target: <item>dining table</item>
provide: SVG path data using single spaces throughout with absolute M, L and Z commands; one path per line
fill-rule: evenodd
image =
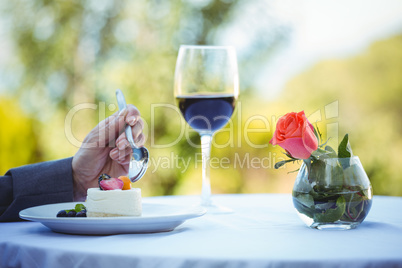
M 187 219 L 172 230 L 168 231 L 138 233 L 134 232 L 125 232 L 110 234 L 71 234 L 53 231 L 40 222 L 32 221 L 6 222 L 0 223 L 0 267 L 144 267 L 148 268 L 157 267 L 324 267 L 402 267 L 402 197 L 374 195 L 371 209 L 367 217 L 357 228 L 349 230 L 318 230 L 307 227 L 298 216 L 292 202 L 292 194 L 262 194 L 220 194 L 212 196 L 214 201 L 233 210 L 229 213 L 217 214 L 208 213 Z M 162 204 L 166 206 L 192 206 L 199 202 L 199 195 L 177 196 L 165 196 L 143 197 L 144 204 Z

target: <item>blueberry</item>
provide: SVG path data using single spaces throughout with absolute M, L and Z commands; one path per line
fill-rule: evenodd
M 84 210 L 81 211 L 76 214 L 76 217 L 86 217 L 86 211 Z
M 67 217 L 75 217 L 76 215 L 76 211 L 72 210 L 67 213 Z
M 61 210 L 57 213 L 57 217 L 67 217 L 67 212 L 65 210 Z

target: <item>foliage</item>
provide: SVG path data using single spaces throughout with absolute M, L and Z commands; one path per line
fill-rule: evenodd
M 39 161 L 41 157 L 38 151 L 38 139 L 35 127 L 35 121 L 26 116 L 20 108 L 15 99 L 2 97 L 0 101 L 0 173 L 4 174 L 9 168 Z
M 200 165 L 196 166 L 199 141 L 198 135 L 186 129 L 185 136 L 180 135 L 186 126 L 173 102 L 173 75 L 179 44 L 219 44 L 222 33 L 233 40 L 240 34 L 253 45 L 246 56 L 239 56 L 239 64 L 243 72 L 253 73 L 259 67 L 251 63 L 256 59 L 261 62 L 269 57 L 271 51 L 285 40 L 285 27 L 281 27 L 282 32 L 271 29 L 268 25 L 279 25 L 278 21 L 261 26 L 257 20 L 249 21 L 243 9 L 250 3 L 246 0 L 169 1 L 147 0 L 131 1 L 127 0 L 119 1 L 74 1 L 18 0 L 0 3 L 2 17 L 7 23 L 13 46 L 13 57 L 1 77 L 9 77 L 14 83 L 4 82 L 0 92 L 14 97 L 23 108 L 25 116 L 35 121 L 37 158 L 25 159 L 24 164 L 72 156 L 88 132 L 96 123 L 117 110 L 114 94 L 115 88 L 122 88 L 128 101 L 138 106 L 146 123 L 147 146 L 151 151 L 151 161 L 149 170 L 139 184 L 145 195 L 156 195 L 199 192 L 198 182 L 201 176 Z M 242 191 L 240 171 L 229 171 L 233 176 L 217 186 L 218 191 Z M 7 162 L 1 162 L 1 172 L 21 164 L 21 162 L 11 159 Z M 240 19 L 248 22 L 245 28 L 229 31 L 230 25 Z M 227 149 L 213 149 L 214 153 L 223 156 L 231 154 L 235 151 L 234 147 Z M 174 157 L 190 161 L 187 168 L 175 164 Z M 275 20 L 261 13 L 254 16 L 267 22 Z M 240 79 L 244 88 L 250 88 L 252 80 Z M 227 140 L 227 133 L 223 132 L 215 136 L 219 140 Z M 238 121 L 234 121 L 233 127 L 239 130 Z M 253 1 L 257 4 L 266 6 L 264 1 Z M 258 30 L 258 34 L 246 35 L 255 33 L 249 29 Z M 34 154 L 30 148 L 27 153 Z M 189 145 L 190 141 L 194 142 L 194 146 Z M 6 144 L 10 139 L 3 139 Z
M 179 44 L 217 44 L 241 38 L 247 46 L 247 51 L 238 54 L 241 86 L 241 96 L 232 123 L 215 135 L 212 156 L 221 159 L 227 158 L 230 163 L 223 168 L 211 168 L 212 190 L 219 193 L 232 192 L 289 192 L 294 181 L 294 174 L 288 174 L 286 168 L 273 172 L 274 163 L 285 159 L 278 148 L 268 147 L 269 137 L 279 115 L 288 110 L 319 110 L 325 116 L 324 105 L 339 101 L 339 117 L 319 120 L 318 124 L 326 126 L 340 121 L 339 132 L 351 129 L 355 151 L 364 152 L 360 156 L 377 194 L 402 195 L 401 178 L 397 161 L 402 141 L 400 135 L 402 124 L 397 118 L 401 113 L 402 78 L 400 74 L 402 69 L 401 36 L 375 44 L 363 54 L 347 59 L 322 62 L 292 80 L 278 99 L 265 100 L 253 83 L 263 65 L 277 49 L 286 42 L 291 27 L 263 13 L 249 15 L 247 5 L 260 5 L 259 12 L 269 8 L 265 1 L 230 0 L 180 1 L 138 0 L 134 1 L 90 0 L 81 1 L 13 0 L 0 3 L 1 19 L 11 36 L 13 58 L 0 71 L 0 173 L 16 166 L 74 155 L 87 132 L 101 120 L 117 110 L 113 90 L 121 87 L 128 101 L 138 106 L 146 123 L 147 144 L 152 158 L 148 172 L 138 185 L 145 195 L 186 194 L 200 194 L 201 166 L 195 155 L 200 152 L 198 135 L 189 129 L 174 106 L 173 91 L 173 74 Z M 187 167 L 175 164 L 175 157 L 189 162 Z M 68 121 L 71 112 L 78 107 L 85 107 L 78 111 Z

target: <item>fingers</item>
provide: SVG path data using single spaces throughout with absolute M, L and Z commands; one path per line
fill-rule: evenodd
M 133 134 L 133 138 L 135 142 L 138 146 L 142 146 L 145 142 L 145 138 L 142 132 L 144 126 L 144 122 L 140 117 L 140 113 L 137 108 L 133 105 L 128 105 L 127 108 L 108 117 L 97 125 L 84 140 L 84 144 L 92 144 L 97 147 L 104 147 L 110 145 L 116 145 L 123 139 L 127 141 L 119 146 L 129 146 L 128 142 L 125 137 L 124 132 L 124 128 L 127 124 L 131 126 Z
M 131 157 L 132 151 L 131 146 L 127 139 L 124 130 L 117 139 L 115 143 L 116 147 L 110 151 L 109 156 L 115 161 L 121 165 L 129 164 Z M 139 112 L 138 114 L 133 110 L 134 113 L 127 115 L 125 120 L 130 125 L 132 129 L 133 137 L 135 144 L 139 147 L 143 146 L 145 142 L 145 137 L 142 132 L 144 125 L 143 120 L 139 116 Z
M 125 122 L 131 126 L 133 126 L 139 121 L 140 117 L 140 113 L 138 109 L 133 105 L 131 104 L 130 103 L 127 107 L 128 113 L 125 118 Z
M 116 147 L 111 150 L 109 154 L 110 158 L 115 161 L 121 165 L 128 165 L 131 159 L 132 150 L 130 145 L 126 138 L 125 133 L 122 133 L 116 141 Z M 136 145 L 140 147 L 144 144 L 145 140 L 145 136 L 141 132 L 140 135 L 134 139 Z
M 90 135 L 91 140 L 97 140 L 100 146 L 105 146 L 118 138 L 120 133 L 124 130 L 126 123 L 132 126 L 136 125 L 140 118 L 140 113 L 137 108 L 133 105 L 128 105 L 126 108 L 110 116 L 98 124 L 96 128 L 91 131 L 93 135 Z
M 145 142 L 145 137 L 142 131 L 143 131 L 144 123 L 143 121 L 140 117 L 131 128 L 132 128 L 133 139 L 136 145 L 139 147 L 143 146 Z M 130 147 L 130 145 L 126 137 L 125 131 L 117 138 L 116 142 L 116 146 L 121 150 L 124 148 Z
M 143 134 L 144 123 L 142 119 L 140 117 L 137 122 L 130 128 L 132 128 L 133 138 L 136 145 L 140 147 L 144 144 L 145 140 L 145 136 Z
M 111 117 L 116 116 L 116 119 L 112 121 L 115 125 L 111 124 L 110 127 L 109 132 L 114 130 L 118 130 L 113 132 L 115 134 L 110 136 L 111 139 L 116 139 L 123 130 L 126 124 L 130 125 L 131 126 L 135 126 L 138 122 L 140 119 L 140 112 L 134 105 L 130 104 L 116 115 L 116 113 Z M 142 132 L 142 127 L 141 130 Z
M 115 161 L 119 164 L 121 165 L 125 165 L 129 164 L 131 158 L 131 154 L 132 152 L 131 147 L 125 148 L 121 150 L 117 147 L 113 149 L 112 149 L 109 154 L 110 158 Z
M 141 133 L 137 138 L 135 141 L 135 142 L 138 147 L 142 147 L 145 143 L 145 137 L 143 133 Z
M 131 147 L 127 139 L 126 138 L 125 133 L 122 133 L 118 138 L 116 141 L 116 146 L 118 150 L 123 150 L 127 148 L 130 148 Z

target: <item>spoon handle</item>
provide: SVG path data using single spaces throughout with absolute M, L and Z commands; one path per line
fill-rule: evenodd
M 121 111 L 125 108 L 127 108 L 127 106 L 124 95 L 120 89 L 117 89 L 116 92 L 116 96 L 119 109 L 119 111 Z M 131 147 L 138 148 L 133 139 L 132 130 L 130 126 L 131 125 L 126 124 L 125 128 L 125 132 L 127 139 L 129 142 L 131 146 Z

